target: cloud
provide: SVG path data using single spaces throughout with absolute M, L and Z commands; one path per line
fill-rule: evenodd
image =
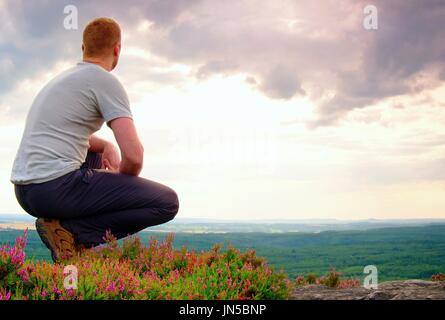
M 18 82 L 50 68 L 57 60 L 80 59 L 81 30 L 69 31 L 63 29 L 63 7 L 68 4 L 78 5 L 80 28 L 94 16 L 113 16 L 122 24 L 126 41 L 123 50 L 131 46 L 149 52 L 160 59 L 156 61 L 137 58 L 125 60 L 126 66 L 118 71 L 132 70 L 132 86 L 142 81 L 158 82 L 168 85 L 185 81 L 191 76 L 202 80 L 216 74 L 245 74 L 251 85 L 270 98 L 288 100 L 304 96 L 309 98 L 315 109 L 317 117 L 310 125 L 317 126 L 334 124 L 352 110 L 374 105 L 387 98 L 418 93 L 438 86 L 444 81 L 445 67 L 445 30 L 444 26 L 445 4 L 442 0 L 427 0 L 420 2 L 415 0 L 373 1 L 379 11 L 379 30 L 367 31 L 362 27 L 364 7 L 368 1 L 286 1 L 265 0 L 259 5 L 257 1 L 250 0 L 204 1 L 169 0 L 135 1 L 129 2 L 113 1 L 60 1 L 56 4 L 41 0 L 32 2 L 4 1 L 1 9 L 0 70 L 9 70 L 0 74 L 0 98 Z M 163 73 L 160 69 L 171 64 L 187 65 L 191 70 L 190 74 Z
M 319 85 L 324 93 L 332 91 L 336 94 L 330 99 L 314 99 L 313 103 L 317 106 L 318 118 L 313 125 L 327 125 L 333 123 L 351 110 L 373 105 L 386 98 L 413 93 L 438 86 L 443 79 L 445 49 L 443 40 L 445 33 L 443 18 L 445 11 L 445 4 L 440 1 L 429 0 L 421 3 L 414 1 L 375 1 L 380 13 L 380 23 L 378 31 L 370 32 L 362 27 L 364 1 L 348 1 L 341 5 L 337 2 L 329 1 L 303 7 L 301 2 L 292 2 L 274 7 L 267 1 L 261 11 L 249 1 L 239 2 L 235 5 L 230 1 L 212 8 L 209 4 L 196 8 L 189 20 L 178 21 L 166 32 L 165 36 L 150 44 L 150 50 L 174 60 L 204 66 L 206 73 L 222 73 L 245 72 L 262 84 L 256 87 L 272 98 L 289 99 L 305 92 L 302 88 Z M 428 77 L 430 81 L 422 83 L 422 77 Z M 230 9 L 234 5 L 237 12 Z
M 61 60 L 74 59 L 79 56 L 79 34 L 75 32 L 69 32 L 63 28 L 63 3 L 49 5 L 48 1 L 23 2 L 19 1 L 5 1 L 0 12 L 0 32 L 2 36 L 0 40 L 0 55 L 3 61 L 7 61 L 8 72 L 0 72 L 0 105 L 7 92 L 12 89 L 20 82 L 46 72 Z
M 273 68 L 265 77 L 264 82 L 260 85 L 261 90 L 271 98 L 282 99 L 289 99 L 298 94 L 304 95 L 305 94 L 298 79 L 295 71 L 284 66 L 278 65 Z

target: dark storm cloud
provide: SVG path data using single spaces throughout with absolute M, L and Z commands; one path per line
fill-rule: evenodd
M 61 59 L 68 59 L 78 57 L 79 39 L 77 32 L 68 31 L 63 28 L 63 2 L 37 1 L 6 1 L 1 10 L 0 32 L 2 37 L 0 41 L 0 60 L 6 60 L 11 62 L 11 67 L 8 73 L 0 73 L 0 95 L 6 93 L 13 88 L 18 81 L 26 79 L 43 72 L 48 72 L 55 62 Z
M 81 53 L 80 49 L 83 26 L 94 17 L 103 16 L 110 16 L 122 21 L 129 33 L 143 19 L 149 19 L 159 28 L 174 21 L 185 7 L 190 8 L 199 1 L 176 1 L 171 0 L 153 1 L 76 1 L 49 1 L 45 0 L 25 1 L 7 1 L 0 1 L 0 107 L 5 107 L 9 109 L 8 113 L 21 114 L 29 107 L 29 103 L 11 106 L 7 106 L 3 103 L 16 85 L 22 81 L 33 78 L 40 74 L 48 72 L 60 61 L 75 61 L 81 59 Z M 79 30 L 66 30 L 63 26 L 64 16 L 64 7 L 71 4 L 75 5 L 78 9 L 79 15 Z M 169 76 L 151 71 L 141 77 L 146 79 L 151 77 L 153 81 L 167 81 Z
M 351 109 L 364 107 L 372 104 L 384 98 L 404 94 L 415 93 L 433 87 L 443 81 L 442 75 L 445 71 L 445 18 L 445 2 L 433 0 L 420 2 L 409 0 L 405 1 L 375 1 L 379 9 L 381 22 L 378 30 L 373 32 L 373 36 L 363 51 L 363 61 L 360 69 L 353 72 L 342 72 L 337 86 L 338 96 L 320 107 L 320 121 L 329 123 Z M 418 85 L 418 77 L 430 73 L 432 68 L 436 74 L 432 76 L 437 80 L 432 83 Z

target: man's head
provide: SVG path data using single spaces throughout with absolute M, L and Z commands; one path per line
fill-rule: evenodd
M 83 32 L 83 41 L 82 48 L 84 60 L 102 61 L 108 64 L 111 69 L 110 70 L 114 69 L 118 62 L 121 46 L 121 32 L 119 24 L 111 18 L 100 17 L 102 18 L 97 18 L 88 23 Z

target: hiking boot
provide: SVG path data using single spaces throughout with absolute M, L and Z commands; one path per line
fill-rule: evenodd
M 72 257 L 77 251 L 77 247 L 75 243 L 73 234 L 61 226 L 59 220 L 55 219 L 38 218 L 35 223 L 37 231 L 41 239 L 46 246 L 51 252 L 52 259 L 55 262 Z

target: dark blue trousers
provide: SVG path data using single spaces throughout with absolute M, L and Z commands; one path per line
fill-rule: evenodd
M 174 190 L 162 184 L 139 177 L 115 173 L 105 170 L 101 170 L 101 154 L 88 152 L 87 158 L 80 169 L 50 181 L 36 184 L 20 185 L 15 185 L 15 192 L 18 202 L 26 212 L 35 217 L 59 219 L 62 226 L 73 233 L 76 243 L 87 247 L 91 247 L 104 243 L 104 236 L 108 230 L 119 239 L 135 233 L 148 227 L 161 224 L 172 220 L 178 212 L 179 204 L 177 195 Z

